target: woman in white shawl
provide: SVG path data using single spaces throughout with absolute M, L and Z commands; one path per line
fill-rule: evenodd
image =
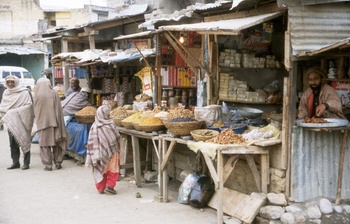
M 23 150 L 24 157 L 22 169 L 25 170 L 29 169 L 30 161 L 31 133 L 33 124 L 34 116 L 32 104 L 33 103 L 31 94 L 28 89 L 19 85 L 19 79 L 15 76 L 10 75 L 5 78 L 5 84 L 7 88 L 4 92 L 2 100 L 0 106 L 0 116 L 1 120 L 7 127 L 9 134 L 9 139 L 11 151 L 12 165 L 7 169 L 15 169 L 20 168 L 20 148 Z
M 119 157 L 119 133 L 114 122 L 109 118 L 110 110 L 109 106 L 103 105 L 98 108 L 96 113 L 95 120 L 90 130 L 87 148 L 86 166 L 92 166 L 95 183 L 97 190 L 101 193 L 105 193 L 116 194 L 116 191 L 114 189 L 119 176 Z
M 41 77 L 37 82 L 36 87 L 36 92 L 34 100 L 34 110 L 35 114 L 38 133 L 38 140 L 40 148 L 40 155 L 42 164 L 45 166 L 44 171 L 52 171 L 52 164 L 54 163 L 57 170 L 62 168 L 63 155 L 64 156 L 69 136 L 65 126 L 61 104 L 58 94 L 51 88 L 50 80 L 45 77 Z

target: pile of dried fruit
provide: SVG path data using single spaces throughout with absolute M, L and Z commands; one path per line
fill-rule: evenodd
M 196 119 L 187 117 L 178 117 L 168 120 L 168 122 L 190 122 L 197 121 Z
M 96 115 L 96 108 L 92 106 L 88 106 L 86 107 L 85 107 L 76 113 L 75 115 L 80 116 L 87 116 Z
M 192 111 L 190 110 L 178 107 L 179 108 L 177 108 L 170 110 L 169 111 L 169 115 L 168 113 L 167 120 L 168 120 L 181 117 L 188 118 L 194 118 L 194 115 Z
M 205 142 L 209 142 L 219 144 L 242 144 L 246 143 L 245 139 L 240 135 L 235 134 L 231 129 L 226 129 L 222 131 L 221 132 L 221 133 L 213 138 L 210 139 Z

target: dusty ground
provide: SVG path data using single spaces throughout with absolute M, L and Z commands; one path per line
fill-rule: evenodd
M 125 178 L 118 182 L 116 187 L 117 195 L 98 194 L 95 188 L 90 169 L 77 165 L 74 160 L 64 160 L 63 169 L 50 172 L 43 170 L 39 155 L 39 148 L 37 144 L 32 144 L 32 153 L 30 169 L 24 171 L 20 169 L 12 170 L 6 169 L 11 163 L 7 131 L 3 129 L 0 133 L 0 149 L 1 153 L 0 160 L 0 224 L 45 224 L 50 223 L 81 224 L 99 223 L 103 224 L 130 223 L 163 223 L 172 224 L 183 223 L 216 223 L 216 211 L 208 208 L 201 211 L 177 202 L 177 191 L 171 192 L 172 198 L 169 203 L 161 203 L 154 201 L 154 197 L 158 192 L 156 184 L 143 184 L 143 188 L 138 188 L 131 182 L 132 178 Z M 140 192 L 143 198 L 136 198 L 136 192 Z

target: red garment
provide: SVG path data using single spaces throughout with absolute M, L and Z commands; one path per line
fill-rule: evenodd
M 113 189 L 114 188 L 119 177 L 119 173 L 116 173 L 108 171 L 107 173 L 103 174 L 103 178 L 101 182 L 95 183 L 97 189 L 100 193 L 105 191 L 106 186 L 107 186 Z
M 308 115 L 309 118 L 313 117 L 315 114 L 314 99 L 315 95 L 316 94 L 312 93 L 308 96 L 307 100 L 308 114 Z

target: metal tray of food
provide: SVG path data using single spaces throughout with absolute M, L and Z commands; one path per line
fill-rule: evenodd
M 324 119 L 328 122 L 326 123 L 306 123 L 305 124 L 304 119 L 300 119 L 296 121 L 297 126 L 304 127 L 319 128 L 336 127 L 340 127 L 347 126 L 349 122 L 347 119 L 340 119 L 330 118 L 326 118 Z

